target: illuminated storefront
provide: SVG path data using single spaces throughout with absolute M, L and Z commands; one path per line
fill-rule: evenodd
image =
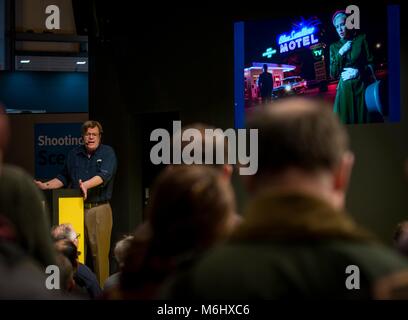
M 268 70 L 272 75 L 274 82 L 274 88 L 281 86 L 284 78 L 284 73 L 295 70 L 296 66 L 291 65 L 270 63 L 266 63 L 254 62 L 251 67 L 244 69 L 245 89 L 245 99 L 252 100 L 259 100 L 258 77 L 263 71 L 263 65 L 267 64 Z

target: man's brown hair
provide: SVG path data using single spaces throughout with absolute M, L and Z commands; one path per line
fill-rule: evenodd
M 97 121 L 93 120 L 89 120 L 85 122 L 84 122 L 81 129 L 82 135 L 86 135 L 85 134 L 89 128 L 93 128 L 97 127 L 99 129 L 99 133 L 101 134 L 103 133 L 103 129 L 101 124 Z
M 147 211 L 147 216 L 153 232 L 154 242 L 160 245 L 164 251 L 178 252 L 184 252 L 188 249 L 200 250 L 205 249 L 224 236 L 229 215 L 235 211 L 235 201 L 233 192 L 230 185 L 225 180 L 220 178 L 218 171 L 210 166 L 200 165 L 193 166 L 181 165 L 166 168 L 157 178 L 153 187 L 152 196 Z

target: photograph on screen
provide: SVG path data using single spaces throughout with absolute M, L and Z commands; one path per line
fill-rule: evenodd
M 259 20 L 243 21 L 235 23 L 235 103 L 245 115 L 269 102 L 294 96 L 319 97 L 327 100 L 344 124 L 358 124 L 398 122 L 400 118 L 399 41 L 399 6 L 384 6 L 376 9 L 376 13 L 372 14 L 369 8 L 362 6 L 346 6 L 342 8 L 328 6 L 324 10 L 320 9 L 315 12 L 306 13 L 302 16 L 284 16 L 268 20 Z

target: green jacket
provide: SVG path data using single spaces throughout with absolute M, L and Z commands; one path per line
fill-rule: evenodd
M 1 169 L 0 174 L 0 214 L 6 217 L 14 226 L 16 230 L 17 242 L 21 249 L 40 264 L 44 268 L 49 265 L 55 264 L 55 251 L 52 244 L 50 233 L 50 224 L 46 209 L 42 202 L 44 200 L 41 192 L 35 185 L 32 178 L 20 168 L 8 165 L 4 165 Z
M 344 212 L 337 211 L 321 200 L 300 194 L 281 194 L 265 193 L 253 201 L 249 207 L 243 223 L 234 234 L 229 242 L 216 248 L 200 261 L 191 272 L 181 275 L 169 286 L 164 295 L 173 298 L 222 299 L 274 299 L 297 298 L 332 298 L 349 299 L 370 298 L 373 284 L 376 279 L 395 271 L 408 268 L 408 261 L 376 242 L 370 234 L 356 226 L 348 215 Z M 359 268 L 359 289 L 350 290 L 346 286 L 347 277 L 354 276 L 348 281 L 356 285 L 356 271 L 346 272 L 346 267 L 354 265 Z
M 357 124 L 366 123 L 370 121 L 368 112 L 365 103 L 365 90 L 368 83 L 368 76 L 370 73 L 369 65 L 373 63 L 373 57 L 369 49 L 368 43 L 364 34 L 360 34 L 353 39 L 352 45 L 350 50 L 342 56 L 339 53 L 340 48 L 346 43 L 347 39 L 342 39 L 334 43 L 330 47 L 330 74 L 332 78 L 339 79 L 334 106 L 334 111 L 340 118 L 343 123 L 348 124 Z M 341 74 L 347 67 L 359 70 L 359 74 L 356 78 L 344 81 L 341 78 Z

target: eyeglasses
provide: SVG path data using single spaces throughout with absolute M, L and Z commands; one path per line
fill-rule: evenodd
M 96 137 L 100 135 L 99 133 L 85 133 L 84 136 L 88 137 L 92 137 L 90 136 L 95 137 Z
M 80 233 L 77 233 L 76 237 L 73 239 L 76 240 L 79 238 L 80 238 L 81 234 L 80 236 Z

